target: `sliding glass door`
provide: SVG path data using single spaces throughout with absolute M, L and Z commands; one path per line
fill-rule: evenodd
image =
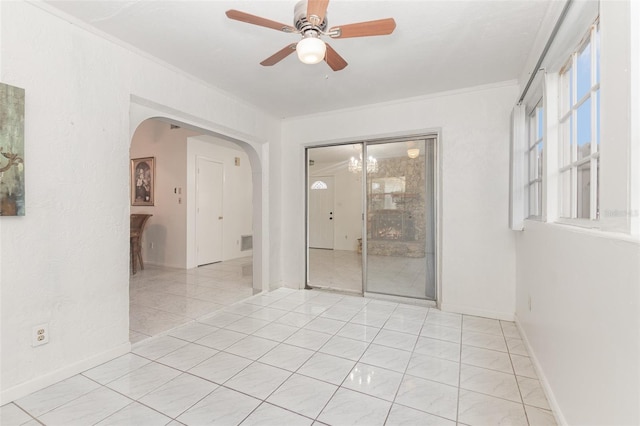
M 436 300 L 435 257 L 435 139 L 426 138 L 417 140 L 375 143 L 366 144 L 366 166 L 362 166 L 366 174 L 366 269 L 365 292 L 432 300 Z
M 362 151 L 362 143 L 312 148 L 307 149 L 307 286 L 314 288 L 352 293 L 362 295 L 363 289 L 363 276 L 361 246 L 363 225 L 363 181 L 362 170 L 357 170 L 350 166 L 351 158 L 358 158 Z

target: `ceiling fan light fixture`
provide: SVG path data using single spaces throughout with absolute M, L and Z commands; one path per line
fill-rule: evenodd
M 299 60 L 306 64 L 316 64 L 324 60 L 326 52 L 326 44 L 320 39 L 315 31 L 308 31 L 300 42 L 297 43 L 296 50 Z

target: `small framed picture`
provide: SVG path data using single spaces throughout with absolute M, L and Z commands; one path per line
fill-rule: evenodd
M 148 157 L 146 158 L 131 159 L 131 206 L 154 206 L 155 170 L 155 157 Z

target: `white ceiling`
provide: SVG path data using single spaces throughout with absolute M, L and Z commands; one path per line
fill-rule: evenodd
M 228 19 L 224 14 L 227 9 L 236 9 L 286 24 L 292 24 L 295 0 L 265 1 L 236 0 L 131 1 L 73 1 L 49 0 L 45 3 L 90 25 L 204 81 L 282 118 L 419 96 L 443 91 L 516 79 L 521 73 L 551 0 L 453 1 L 409 1 L 331 0 L 327 15 L 329 26 L 393 17 L 397 24 L 395 32 L 388 36 L 326 40 L 349 64 L 343 71 L 333 72 L 324 62 L 314 65 L 302 65 L 294 54 L 272 67 L 262 67 L 259 63 L 288 44 L 299 40 L 299 36 Z

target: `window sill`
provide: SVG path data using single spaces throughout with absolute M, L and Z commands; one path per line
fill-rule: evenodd
M 611 240 L 615 240 L 629 242 L 640 245 L 640 236 L 632 235 L 627 233 L 601 230 L 598 222 L 597 224 L 590 220 L 584 220 L 584 222 L 591 222 L 589 226 L 582 226 L 578 225 L 583 220 L 573 220 L 561 219 L 554 222 L 548 222 L 536 220 L 526 219 L 524 223 L 524 231 L 526 232 L 528 227 L 526 222 L 529 222 L 531 227 L 534 228 L 541 226 L 547 226 L 567 231 L 590 235 L 596 237 Z

